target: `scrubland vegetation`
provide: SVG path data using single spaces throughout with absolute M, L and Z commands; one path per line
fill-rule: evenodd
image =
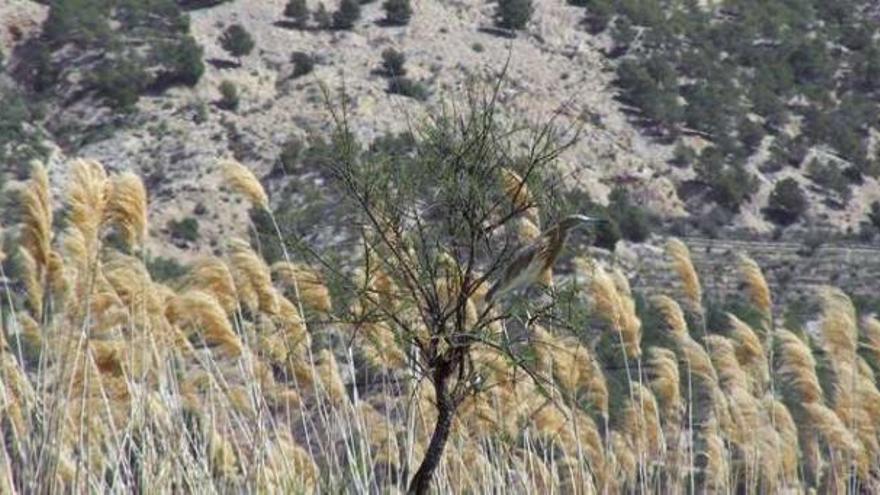
M 182 272 L 151 273 L 144 245 L 149 225 L 146 190 L 137 175 L 108 175 L 98 162 L 73 160 L 61 210 L 55 210 L 46 168 L 34 162 L 29 179 L 18 191 L 19 222 L 7 226 L 3 262 L 0 423 L 3 433 L 0 484 L 4 493 L 61 492 L 210 492 L 255 491 L 276 493 L 416 491 L 576 493 L 675 492 L 876 492 L 880 450 L 880 397 L 875 378 L 880 366 L 880 320 L 858 312 L 844 293 L 830 287 L 816 295 L 820 312 L 783 319 L 758 265 L 744 255 L 737 259 L 744 287 L 740 300 L 721 302 L 704 293 L 685 244 L 672 239 L 665 251 L 682 287 L 645 299 L 620 270 L 594 262 L 584 241 L 573 242 L 548 284 L 486 305 L 483 296 L 518 247 L 535 239 L 554 217 L 585 207 L 561 201 L 550 167 L 567 140 L 567 132 L 547 126 L 530 134 L 499 125 L 492 98 L 476 96 L 465 113 L 451 111 L 424 124 L 399 155 L 359 152 L 340 115 L 329 164 L 355 244 L 322 252 L 281 231 L 264 188 L 248 168 L 231 160 L 220 160 L 227 187 L 245 197 L 276 231 L 280 253 L 269 263 L 260 253 L 263 243 L 231 238 L 220 257 L 204 257 Z

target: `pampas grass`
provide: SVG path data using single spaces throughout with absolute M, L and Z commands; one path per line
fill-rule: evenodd
M 146 192 L 136 175 L 108 175 L 96 161 L 75 161 L 64 199 L 72 218 L 58 238 L 53 231 L 48 176 L 39 164 L 21 192 L 16 275 L 21 294 L 5 289 L 0 348 L 0 425 L 5 433 L 0 464 L 0 489 L 3 493 L 141 491 L 157 492 L 360 493 L 401 492 L 427 447 L 436 415 L 433 393 L 412 369 L 418 357 L 398 332 L 396 318 L 411 324 L 420 312 L 402 293 L 391 267 L 354 270 L 348 275 L 364 290 L 350 301 L 333 301 L 320 268 L 284 260 L 270 267 L 246 241 L 230 240 L 224 258 L 196 258 L 184 276 L 164 284 L 153 281 L 140 253 L 148 226 Z M 589 281 L 574 301 L 593 313 L 573 326 L 557 320 L 564 312 L 526 324 L 503 318 L 491 332 L 505 346 L 474 343 L 467 369 L 479 387 L 461 403 L 435 483 L 437 491 L 478 493 L 535 492 L 547 493 L 702 492 L 764 493 L 839 490 L 874 492 L 879 488 L 874 471 L 880 460 L 880 392 L 875 385 L 880 353 L 880 323 L 872 316 L 860 315 L 846 294 L 829 288 L 817 296 L 822 308 L 815 334 L 774 328 L 770 290 L 754 261 L 739 261 L 747 297 L 765 318 L 753 327 L 743 315 L 726 314 L 720 325 L 705 325 L 705 298 L 685 244 L 671 240 L 666 249 L 685 288 L 682 301 L 656 294 L 645 308 L 624 273 L 580 259 L 577 278 Z M 449 305 L 466 281 L 451 253 L 439 253 L 434 288 L 440 305 Z M 270 204 L 254 175 L 238 163 L 225 166 L 228 184 L 259 208 Z M 538 215 L 530 194 L 516 174 L 505 175 L 510 202 Z M 472 323 L 480 318 L 478 293 L 459 316 Z M 115 228 L 128 246 L 124 255 L 104 240 Z M 698 337 L 687 326 L 696 316 L 706 331 Z M 538 228 L 522 217 L 523 236 Z M 321 312 L 320 327 L 303 317 Z M 519 358 L 534 376 L 511 364 Z
M 232 190 L 244 196 L 249 200 L 254 207 L 268 209 L 269 202 L 268 197 L 259 181 L 250 169 L 233 159 L 223 159 L 218 164 L 222 171 L 224 180 Z

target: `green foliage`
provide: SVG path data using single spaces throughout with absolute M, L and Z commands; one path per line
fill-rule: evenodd
M 410 0 L 386 0 L 382 5 L 385 12 L 385 18 L 384 20 L 387 24 L 401 26 L 408 24 L 412 16 L 413 12 Z
M 255 46 L 255 43 L 249 32 L 241 24 L 232 24 L 225 29 L 220 38 L 220 43 L 223 49 L 236 58 L 240 58 L 249 54 Z
M 781 225 L 789 225 L 799 220 L 808 209 L 808 205 L 807 198 L 794 178 L 786 178 L 776 183 L 769 197 L 767 206 L 763 213 L 772 221 Z
M 179 278 L 186 274 L 188 268 L 181 264 L 174 258 L 162 257 L 152 257 L 147 260 L 147 269 L 152 279 L 158 282 L 162 282 Z
M 288 174 L 292 172 L 299 163 L 301 155 L 303 154 L 304 148 L 303 142 L 295 136 L 291 136 L 283 143 L 277 164 L 278 169 L 283 173 Z
M 390 78 L 389 80 L 388 87 L 388 92 L 392 94 L 397 94 L 421 101 L 427 100 L 429 96 L 429 92 L 427 88 L 422 82 L 416 81 L 406 77 Z
M 0 176 L 16 165 L 21 168 L 25 166 L 29 160 L 36 158 L 44 158 L 49 152 L 42 143 L 42 135 L 29 125 L 40 116 L 35 104 L 29 102 L 20 92 L 10 88 L 0 86 Z M 10 170 L 16 172 L 16 175 L 24 176 L 25 170 Z
M 293 24 L 300 28 L 306 27 L 310 14 L 307 5 L 306 0 L 289 0 L 285 7 L 283 15 L 292 20 Z
M 173 219 L 168 221 L 167 228 L 172 238 L 188 242 L 196 242 L 199 238 L 199 227 L 198 220 L 192 217 L 187 217 L 181 220 L 177 220 Z
M 332 20 L 332 24 L 335 29 L 345 30 L 352 29 L 361 16 L 361 8 L 358 0 L 341 0 L 338 9 L 333 13 Z
M 868 214 L 867 213 L 868 220 L 876 229 L 880 229 L 880 201 L 874 201 L 870 204 L 870 208 Z
M 404 65 L 405 63 L 405 55 L 393 48 L 388 48 L 382 51 L 382 68 L 385 75 L 392 78 L 405 76 L 406 72 Z
M 702 181 L 709 188 L 710 196 L 716 203 L 733 212 L 737 212 L 741 204 L 757 191 L 758 184 L 756 178 L 747 170 L 741 162 L 731 160 L 723 154 L 718 147 L 708 147 L 702 151 L 698 162 L 695 168 L 698 180 Z
M 315 64 L 315 60 L 313 56 L 305 52 L 298 51 L 291 54 L 291 61 L 294 66 L 291 76 L 293 78 L 297 78 L 308 74 L 312 72 Z
M 126 60 L 109 60 L 99 66 L 92 76 L 92 85 L 115 109 L 130 111 L 138 100 L 141 93 L 144 89 L 146 78 L 143 68 L 132 61 Z
M 328 10 L 324 3 L 320 3 L 316 9 L 313 13 L 313 19 L 316 24 L 322 29 L 331 29 L 333 26 L 333 17 Z
M 649 216 L 645 210 L 633 202 L 627 190 L 622 187 L 616 187 L 609 195 L 608 214 L 618 228 L 622 237 L 633 242 L 644 242 L 650 236 L 651 230 Z
M 237 110 L 240 102 L 238 90 L 237 86 L 232 82 L 228 80 L 221 81 L 219 88 L 221 98 L 218 103 L 218 106 L 223 109 L 233 111 Z
M 525 28 L 531 17 L 534 11 L 533 0 L 498 0 L 496 15 L 496 22 L 499 27 L 514 30 L 519 30 Z
M 850 182 L 841 167 L 836 162 L 823 163 L 814 158 L 807 166 L 807 174 L 810 179 L 825 190 L 834 193 L 842 202 L 847 202 L 851 196 Z

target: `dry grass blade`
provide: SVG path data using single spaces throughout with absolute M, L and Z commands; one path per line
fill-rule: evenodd
M 691 260 L 690 251 L 684 243 L 674 237 L 667 241 L 666 248 L 667 255 L 673 260 L 674 267 L 682 283 L 685 295 L 691 308 L 701 311 L 702 305 L 702 287 L 699 278 Z
M 111 179 L 111 192 L 107 212 L 108 219 L 120 229 L 127 243 L 131 246 L 139 245 L 146 237 L 148 224 L 147 211 L 148 206 L 146 189 L 140 177 L 130 172 L 126 172 Z

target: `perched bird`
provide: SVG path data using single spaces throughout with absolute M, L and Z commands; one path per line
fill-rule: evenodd
M 603 219 L 576 214 L 565 217 L 555 225 L 544 231 L 538 239 L 517 251 L 499 279 L 490 289 L 485 298 L 486 302 L 490 303 L 499 296 L 517 289 L 531 285 L 545 278 L 561 252 L 571 230 L 576 227 L 603 222 Z

